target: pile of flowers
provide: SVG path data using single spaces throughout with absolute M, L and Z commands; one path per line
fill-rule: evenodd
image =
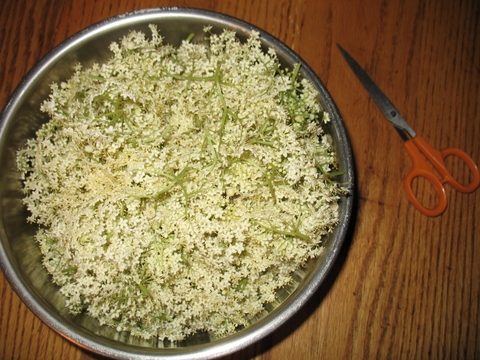
M 17 154 L 18 167 L 23 174 L 25 203 L 31 214 L 28 220 L 40 225 L 36 237 L 42 251 L 44 265 L 66 298 L 66 305 L 72 313 L 86 312 L 102 323 L 144 338 L 181 340 L 200 330 L 223 336 L 234 332 L 264 310 L 264 304 L 274 301 L 276 290 L 291 282 L 291 273 L 322 252 L 322 236 L 331 231 L 338 222 L 338 197 L 343 188 L 331 179 L 337 174 L 335 157 L 329 136 L 323 133 L 321 123 L 330 120 L 318 102 L 318 95 L 312 84 L 299 76 L 299 65 L 290 70 L 281 68 L 274 50 L 263 51 L 258 33 L 253 32 L 243 44 L 231 30 L 216 34 L 205 28 L 207 42 L 196 44 L 189 37 L 177 48 L 165 43 L 154 25 L 149 39 L 144 33 L 133 31 L 110 47 L 113 57 L 105 63 L 85 69 L 79 64 L 69 81 L 51 85 L 51 95 L 40 108 L 51 118 Z

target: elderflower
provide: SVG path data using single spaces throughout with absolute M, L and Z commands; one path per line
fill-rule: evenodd
M 181 340 L 198 331 L 209 331 L 217 336 L 227 335 L 246 325 L 274 299 L 276 290 L 292 282 L 291 273 L 322 252 L 322 236 L 332 231 L 338 220 L 338 199 L 342 187 L 332 180 L 336 162 L 331 141 L 319 125 L 330 117 L 320 106 L 316 90 L 306 79 L 299 80 L 299 66 L 291 70 L 281 69 L 274 50 L 262 51 L 259 33 L 253 33 L 245 43 L 238 41 L 231 30 L 215 35 L 208 26 L 208 45 L 196 44 L 187 39 L 177 48 L 164 43 L 155 26 L 151 26 L 151 41 L 142 33 L 134 31 L 109 47 L 114 56 L 105 63 L 86 68 L 78 64 L 72 78 L 60 85 L 52 84 L 51 95 L 40 108 L 51 118 L 18 153 L 17 162 L 24 181 L 24 202 L 31 214 L 28 220 L 40 225 L 36 237 L 43 255 L 43 263 L 66 298 L 71 313 L 86 312 L 104 324 L 140 337 Z

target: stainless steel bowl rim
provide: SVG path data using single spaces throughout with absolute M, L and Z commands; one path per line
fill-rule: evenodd
M 176 17 L 182 18 L 191 17 L 223 23 L 240 31 L 250 33 L 254 31 L 260 32 L 260 37 L 268 43 L 273 45 L 277 52 L 301 64 L 302 74 L 311 80 L 320 91 L 323 103 L 331 115 L 333 130 L 338 135 L 337 146 L 341 151 L 345 171 L 344 178 L 349 184 L 349 194 L 343 197 L 340 217 L 341 221 L 336 230 L 334 242 L 318 271 L 313 275 L 307 285 L 297 292 L 291 300 L 282 304 L 261 320 L 231 336 L 202 345 L 174 348 L 150 348 L 121 344 L 113 340 L 98 336 L 79 326 L 74 326 L 57 312 L 48 310 L 50 306 L 27 280 L 21 274 L 21 269 L 6 240 L 6 236 L 3 226 L 3 213 L 0 225 L 0 266 L 13 289 L 35 315 L 64 337 L 84 348 L 99 354 L 114 358 L 143 359 L 201 359 L 214 358 L 231 354 L 256 342 L 273 332 L 294 315 L 315 293 L 327 275 L 339 253 L 347 233 L 352 215 L 354 188 L 354 166 L 352 153 L 341 115 L 323 83 L 309 66 L 292 50 L 282 42 L 258 27 L 236 18 L 215 12 L 199 9 L 180 7 L 169 7 L 140 10 L 112 17 L 90 26 L 68 38 L 43 57 L 22 80 L 11 96 L 0 115 L 0 145 L 4 144 L 8 135 L 8 128 L 18 105 L 22 100 L 26 92 L 38 76 L 48 70 L 60 58 L 82 44 L 87 39 L 115 28 L 142 21 L 157 21 L 163 18 Z

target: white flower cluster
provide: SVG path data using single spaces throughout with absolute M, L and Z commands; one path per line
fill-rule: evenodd
M 66 82 L 51 87 L 51 94 L 41 107 L 51 118 L 18 153 L 18 166 L 23 174 L 26 204 L 31 214 L 29 220 L 40 225 L 36 237 L 44 257 L 44 265 L 67 298 L 67 305 L 72 313 L 86 311 L 102 323 L 141 337 L 180 340 L 202 329 L 222 337 L 247 324 L 267 303 L 274 300 L 277 289 L 291 282 L 291 272 L 322 251 L 321 236 L 332 230 L 338 221 L 338 195 L 342 188 L 329 177 L 335 170 L 335 156 L 319 122 L 328 120 L 319 105 L 317 93 L 309 82 L 299 79 L 297 66 L 292 70 L 281 69 L 274 50 L 263 51 L 258 34 L 254 33 L 242 44 L 233 32 L 225 31 L 219 35 L 208 33 L 208 44 L 193 44 L 189 38 L 177 48 L 165 44 L 154 25 L 151 40 L 139 32 L 133 32 L 110 47 L 114 55 L 107 63 L 84 69 L 78 64 L 74 76 Z

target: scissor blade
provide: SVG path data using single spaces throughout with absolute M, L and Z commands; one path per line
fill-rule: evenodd
M 406 141 L 404 132 L 407 132 L 412 139 L 416 135 L 414 131 L 402 117 L 397 109 L 365 71 L 338 43 L 337 45 L 340 51 L 348 64 L 369 94 L 385 116 L 399 132 L 399 133 Z

